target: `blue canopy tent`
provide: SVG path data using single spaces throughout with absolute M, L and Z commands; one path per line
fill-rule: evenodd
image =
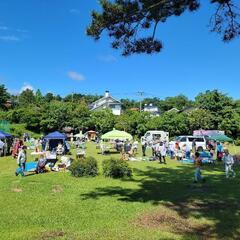
M 12 135 L 1 130 L 0 131 L 0 139 L 10 138 L 14 138 L 13 137 Z
M 54 132 L 53 132 L 45 136 L 44 139 L 47 143 L 48 141 L 48 150 L 52 151 L 52 150 L 56 149 L 59 143 L 61 143 L 66 149 L 66 142 L 65 142 L 67 138 L 68 137 L 64 134 L 57 131 L 56 131 Z
M 0 131 L 0 140 L 4 142 L 5 144 L 3 152 L 3 155 L 7 155 L 11 153 L 11 149 L 10 151 L 13 141 L 13 137 L 12 135 L 1 130 Z
M 48 140 L 58 139 L 65 140 L 67 139 L 67 136 L 64 134 L 57 131 L 56 131 L 54 132 L 53 132 L 45 136 L 44 138 Z

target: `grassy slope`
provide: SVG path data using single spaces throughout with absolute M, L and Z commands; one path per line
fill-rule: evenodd
M 160 206 L 173 206 L 175 212 L 180 216 L 204 224 L 210 224 L 209 230 L 212 236 L 218 239 L 236 239 L 240 232 L 240 210 L 239 173 L 236 179 L 227 181 L 222 170 L 222 166 L 204 168 L 203 172 L 207 179 L 207 183 L 203 186 L 194 186 L 192 182 L 194 170 L 192 166 L 181 165 L 169 159 L 166 167 L 155 162 L 133 162 L 134 174 L 133 178 L 129 180 L 114 180 L 102 177 L 75 179 L 67 173 L 49 173 L 24 177 L 15 177 L 14 172 L 16 165 L 14 159 L 9 158 L 0 158 L 0 239 L 56 239 L 100 239 L 198 239 L 197 235 L 190 231 L 178 233 L 172 231 L 136 225 L 137 217 L 149 211 L 157 211 Z M 94 145 L 90 144 L 87 150 L 88 154 L 97 158 L 101 169 L 101 161 L 109 156 L 98 155 Z M 193 202 L 199 205 L 193 207 Z

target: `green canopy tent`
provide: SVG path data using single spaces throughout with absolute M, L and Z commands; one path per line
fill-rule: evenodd
M 101 139 L 104 140 L 131 140 L 133 139 L 132 135 L 124 131 L 121 131 L 114 129 L 113 130 L 103 135 L 102 135 Z
M 213 135 L 208 138 L 211 140 L 212 140 L 220 142 L 234 142 L 233 139 L 227 136 L 222 134 L 217 134 L 219 135 Z

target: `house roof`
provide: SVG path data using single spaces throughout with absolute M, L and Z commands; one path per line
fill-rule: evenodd
M 96 101 L 91 104 L 92 108 L 92 110 L 96 109 L 105 105 L 109 106 L 117 104 L 122 105 L 122 103 L 118 100 L 117 100 L 111 96 L 109 95 L 110 96 L 105 96 L 100 99 Z
M 180 110 L 176 108 L 172 108 L 166 112 L 175 112 L 173 111 L 178 112 L 180 111 Z

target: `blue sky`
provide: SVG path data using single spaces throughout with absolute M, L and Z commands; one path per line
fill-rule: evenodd
M 136 92 L 141 91 L 147 92 L 145 97 L 162 97 L 184 94 L 192 99 L 200 92 L 209 89 L 218 89 L 235 98 L 239 98 L 240 80 L 240 38 L 228 44 L 223 43 L 217 35 L 209 32 L 208 26 L 209 20 L 214 9 L 205 3 L 199 12 L 192 14 L 188 13 L 179 18 L 171 18 L 167 23 L 160 26 L 158 32 L 158 37 L 164 42 L 164 48 L 161 54 L 148 56 L 144 55 L 137 55 L 126 58 L 121 56 L 119 52 L 111 49 L 109 39 L 105 37 L 97 43 L 85 34 L 86 27 L 90 22 L 90 12 L 94 9 L 99 9 L 98 1 L 94 0 L 9 0 L 0 2 L 0 83 L 4 83 L 11 92 L 16 93 L 25 87 L 30 86 L 36 89 L 40 88 L 43 93 L 52 92 L 63 96 L 72 92 L 76 92 L 96 94 L 101 94 L 107 89 L 117 98 L 137 98 Z

